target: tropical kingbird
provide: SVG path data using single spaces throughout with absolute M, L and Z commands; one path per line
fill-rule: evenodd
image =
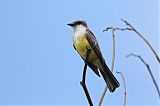
M 73 27 L 74 30 L 73 45 L 76 50 L 88 66 L 100 77 L 99 70 L 102 75 L 106 83 L 108 88 L 109 88 L 110 92 L 114 92 L 116 88 L 120 86 L 119 82 L 117 80 L 112 73 L 106 64 L 101 52 L 97 41 L 93 33 L 89 30 L 87 25 L 85 21 L 81 20 L 78 20 L 68 24 L 66 24 L 72 27 Z M 90 49 L 90 53 L 89 54 L 87 58 L 86 52 L 88 48 Z

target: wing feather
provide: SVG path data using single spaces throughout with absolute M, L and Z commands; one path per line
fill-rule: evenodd
M 89 43 L 98 57 L 103 64 L 104 62 L 104 60 L 102 54 L 100 50 L 100 48 L 96 39 L 96 38 L 92 32 L 88 29 L 86 29 L 86 37 Z

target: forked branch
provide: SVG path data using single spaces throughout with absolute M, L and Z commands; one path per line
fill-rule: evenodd
M 87 64 L 85 63 L 83 71 L 82 81 L 80 83 L 83 88 L 84 91 L 87 98 L 88 102 L 90 106 L 93 106 L 93 104 L 90 96 L 88 90 L 86 86 L 85 80 L 87 67 Z M 86 48 L 86 62 L 88 58 L 88 57 L 90 53 L 90 49 Z
M 158 54 L 155 50 L 147 39 L 137 30 L 136 29 L 136 28 L 131 25 L 128 21 L 121 19 L 128 27 L 126 28 L 114 28 L 114 30 L 126 31 L 125 30 L 133 31 L 146 43 L 153 53 L 160 65 L 160 58 Z M 104 30 L 103 31 L 103 32 L 108 30 L 111 29 L 112 29 L 112 27 L 108 27 Z

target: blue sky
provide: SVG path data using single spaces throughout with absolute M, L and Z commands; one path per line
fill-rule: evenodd
M 112 41 L 111 32 L 102 32 L 106 27 L 111 26 L 125 27 L 124 23 L 120 21 L 121 18 L 125 19 L 133 24 L 151 43 L 158 52 L 158 9 L 159 2 L 155 0 L 106 0 L 78 0 L 80 1 L 72 0 L 1 0 L 0 3 L 0 87 L 0 104 L 5 105 L 88 105 L 87 101 L 80 83 L 82 75 L 83 61 L 72 46 L 73 30 L 65 24 L 78 19 L 83 19 L 87 21 L 89 27 L 97 38 L 105 59 L 109 67 L 111 67 L 112 45 Z M 157 93 L 145 66 L 136 58 L 126 58 L 125 56 L 132 52 L 141 55 L 150 65 L 157 82 L 159 79 L 159 72 L 158 63 L 153 54 L 139 37 L 135 33 L 127 31 L 123 32 L 118 31 L 116 34 L 116 56 L 115 71 L 122 71 L 125 77 L 127 85 L 127 105 L 158 105 L 159 101 Z M 87 78 L 87 85 L 91 95 L 94 104 L 98 104 L 99 99 L 105 86 L 105 83 L 103 79 L 97 77 L 88 67 Z M 121 77 L 114 72 L 114 74 L 121 84 L 120 88 L 113 93 L 107 92 L 103 104 L 108 105 L 123 105 L 123 85 Z

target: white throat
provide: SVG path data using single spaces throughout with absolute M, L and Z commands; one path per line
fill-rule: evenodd
M 76 32 L 83 31 L 87 29 L 88 28 L 82 25 L 78 25 L 74 27 L 74 32 Z

